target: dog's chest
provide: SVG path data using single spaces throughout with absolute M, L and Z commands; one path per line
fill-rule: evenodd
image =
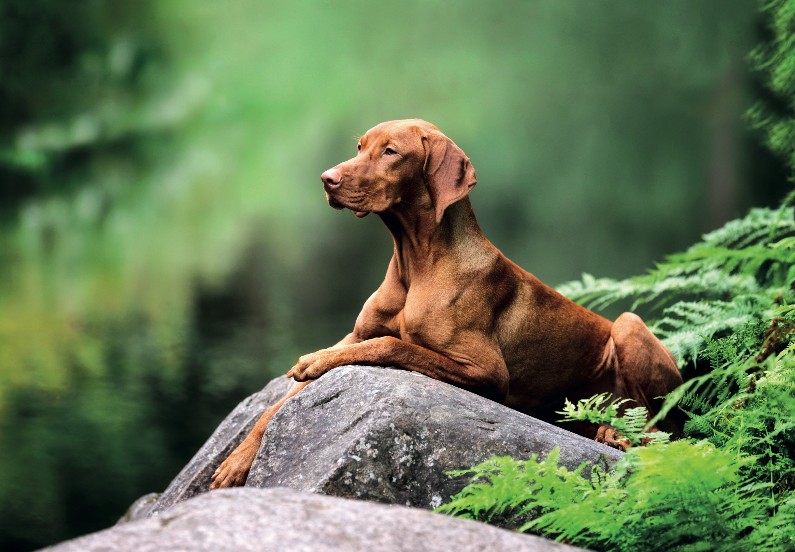
M 410 288 L 406 296 L 406 302 L 397 317 L 401 340 L 432 348 L 436 345 L 442 345 L 451 341 L 461 307 L 461 294 L 455 286 L 425 285 Z

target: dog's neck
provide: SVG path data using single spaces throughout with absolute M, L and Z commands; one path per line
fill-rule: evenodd
M 483 246 L 488 242 L 482 233 L 476 220 L 469 198 L 465 197 L 447 208 L 440 224 L 436 223 L 435 212 L 431 204 L 420 208 L 405 209 L 398 205 L 388 211 L 379 214 L 393 237 L 394 243 L 394 256 L 400 276 L 408 281 L 427 273 L 440 259 L 457 253 L 465 254 Z

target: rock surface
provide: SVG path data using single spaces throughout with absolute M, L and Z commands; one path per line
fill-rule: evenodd
M 416 373 L 384 368 L 355 366 L 334 369 L 290 400 L 272 419 L 246 484 L 250 487 L 288 487 L 296 490 L 431 509 L 439 505 L 466 485 L 466 479 L 450 479 L 445 472 L 468 468 L 497 454 L 527 459 L 533 452 L 544 456 L 555 447 L 560 447 L 560 463 L 572 469 L 584 462 L 613 464 L 622 453 L 463 390 Z M 259 393 L 248 398 L 235 409 L 151 508 L 140 508 L 130 519 L 156 514 L 178 502 L 207 491 L 212 472 L 245 435 L 266 406 L 277 401 L 288 389 L 290 381 L 279 377 Z
M 296 492 L 284 488 L 266 489 L 240 488 L 216 491 L 181 503 L 155 517 L 128 523 L 57 545 L 49 550 L 60 552 L 121 551 L 135 550 L 140 552 L 181 550 L 200 551 L 288 551 L 292 552 L 359 551 L 369 552 L 375 550 L 388 552 L 502 550 L 539 552 L 544 551 L 566 552 L 578 549 L 536 537 L 507 531 L 476 522 L 448 517 L 421 510 Z
M 280 377 L 274 379 L 262 390 L 246 398 L 225 418 L 206 442 L 153 504 L 150 499 L 145 507 L 135 508 L 137 504 L 149 495 L 140 498 L 130 508 L 121 521 L 130 521 L 147 517 L 158 513 L 177 503 L 207 491 L 213 474 L 216 468 L 245 437 L 252 428 L 258 418 L 266 408 L 275 403 L 285 394 L 292 384 L 291 380 Z
M 162 494 L 153 492 L 142 496 L 133 502 L 133 503 L 117 522 L 117 524 L 122 524 L 131 521 L 148 518 Z
M 534 453 L 544 456 L 555 447 L 561 447 L 560 463 L 574 470 L 582 462 L 609 462 L 621 457 L 617 451 L 450 385 L 412 372 L 370 367 L 342 367 L 331 372 L 307 388 L 284 406 L 278 417 L 274 417 L 246 484 L 258 487 L 286 486 L 297 490 L 432 509 L 462 489 L 468 481 L 464 478 L 452 479 L 445 472 L 456 469 L 466 469 L 495 455 L 527 458 Z

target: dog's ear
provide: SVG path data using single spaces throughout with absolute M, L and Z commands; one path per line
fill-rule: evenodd
M 469 159 L 460 148 L 439 131 L 432 131 L 422 135 L 422 141 L 425 152 L 425 159 L 423 171 L 426 184 L 434 206 L 437 224 L 441 222 L 444 212 L 448 206 L 465 197 L 476 183 L 476 175 Z

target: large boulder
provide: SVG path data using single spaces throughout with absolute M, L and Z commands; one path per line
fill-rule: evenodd
M 124 524 L 60 544 L 50 549 L 54 552 L 172 551 L 274 551 L 307 552 L 345 551 L 349 552 L 378 550 L 386 552 L 498 550 L 538 552 L 546 551 L 565 552 L 577 549 L 537 537 L 517 533 L 466 520 L 448 517 L 417 509 L 385 505 L 298 492 L 282 488 L 266 489 L 241 488 L 216 491 L 181 503 L 155 517 Z
M 447 471 L 467 468 L 497 454 L 525 458 L 536 452 L 542 456 L 559 446 L 561 464 L 573 469 L 583 462 L 612 465 L 622 453 L 465 391 L 416 373 L 376 367 L 349 366 L 334 369 L 287 402 L 272 419 L 245 486 L 254 487 L 288 487 L 296 490 L 432 509 L 465 486 L 467 480 L 448 478 Z M 262 411 L 285 393 L 290 382 L 280 377 L 236 408 L 159 498 L 132 512 L 128 519 L 137 519 L 162 512 L 177 502 L 207 491 L 213 471 L 249 430 Z
M 138 499 L 120 521 L 124 522 L 144 518 L 161 512 L 178 502 L 206 492 L 211 482 L 211 477 L 217 467 L 237 446 L 251 430 L 258 417 L 269 407 L 285 395 L 293 382 L 283 377 L 279 377 L 273 380 L 262 390 L 246 398 L 226 417 L 206 442 L 174 479 L 163 493 L 155 498 L 150 494 Z

